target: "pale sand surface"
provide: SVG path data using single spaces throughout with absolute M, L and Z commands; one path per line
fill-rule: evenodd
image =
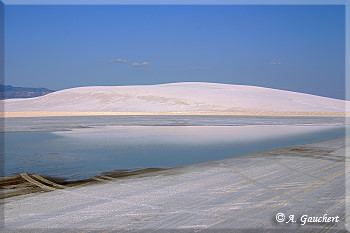
M 347 101 L 336 99 L 289 91 L 245 85 L 236 85 L 212 83 L 194 82 L 185 82 L 183 83 L 176 83 L 153 85 L 119 86 L 93 86 L 72 88 L 54 92 L 43 96 L 25 99 L 8 99 L 0 101 L 4 106 L 6 112 L 57 111 L 105 112 L 142 113 L 161 113 L 204 112 L 232 112 L 241 113 L 250 112 L 259 114 L 262 112 L 267 114 L 277 112 L 283 113 L 296 112 L 302 112 L 302 114 L 308 114 L 305 112 L 344 112 Z
M 185 166 L 122 179 L 110 180 L 102 179 L 99 184 L 64 189 L 50 192 L 30 194 L 5 200 L 5 232 L 164 232 L 346 232 L 344 224 L 345 220 L 345 138 L 340 138 L 321 142 L 272 150 L 221 160 Z M 299 219 L 304 214 L 311 216 L 340 216 L 340 222 L 335 224 L 329 223 L 311 223 L 301 226 Z M 275 216 L 278 212 L 287 215 L 295 215 L 297 222 L 288 224 L 275 222 Z
M 113 115 L 242 115 L 265 116 L 345 116 L 345 108 L 348 101 L 289 91 L 252 86 L 196 82 L 185 82 L 183 83 L 176 83 L 153 85 L 119 86 L 96 86 L 80 87 L 62 90 L 38 97 L 23 99 L 12 99 L 0 100 L 4 108 L 1 117 L 55 116 Z
M 95 116 L 118 115 L 216 115 L 251 116 L 320 116 L 341 117 L 350 116 L 350 112 L 286 112 L 280 111 L 276 112 L 272 111 L 219 111 L 197 111 L 175 112 L 110 112 L 80 111 L 25 111 L 21 112 L 0 112 L 0 117 L 29 117 L 52 116 Z

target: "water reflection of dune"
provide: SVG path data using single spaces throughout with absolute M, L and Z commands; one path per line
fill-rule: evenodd
M 273 139 L 309 134 L 317 134 L 328 130 L 337 129 L 343 129 L 344 125 L 325 125 L 321 126 L 313 125 L 314 126 L 302 125 L 295 126 L 287 125 L 250 125 L 246 126 L 162 126 L 110 126 L 86 129 L 74 129 L 70 131 L 64 131 L 56 132 L 53 134 L 77 140 L 92 140 L 91 143 L 98 143 L 118 145 L 136 144 L 142 143 L 147 144 L 157 144 L 161 143 L 174 144 L 222 144 L 246 142 L 260 140 Z

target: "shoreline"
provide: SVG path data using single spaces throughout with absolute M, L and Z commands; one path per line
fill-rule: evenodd
M 345 232 L 345 154 L 345 137 L 317 142 L 269 150 L 226 159 L 188 165 L 128 177 L 124 179 L 107 179 L 101 176 L 93 182 L 50 192 L 42 192 L 14 197 L 4 201 L 4 209 L 7 213 L 4 222 L 8 230 L 16 230 L 26 232 L 37 229 L 56 230 L 66 228 L 76 232 L 87 229 L 104 230 L 117 229 L 121 231 L 132 228 L 136 233 L 140 230 L 178 230 L 182 232 L 197 230 L 205 230 L 205 232 L 214 232 L 226 229 L 235 230 L 270 230 L 278 232 L 317 231 Z M 315 216 L 326 214 L 330 216 L 339 216 L 340 222 L 333 224 L 308 224 L 303 226 L 298 223 L 278 223 L 275 219 L 276 213 L 293 214 L 298 220 L 302 215 Z
M 0 200 L 33 193 L 49 191 L 55 191 L 55 186 L 60 186 L 64 188 L 71 188 L 81 186 L 96 184 L 102 182 L 114 180 L 119 180 L 125 178 L 138 178 L 137 176 L 141 177 L 156 175 L 160 172 L 164 172 L 168 173 L 172 170 L 176 170 L 196 166 L 204 166 L 217 163 L 221 161 L 244 158 L 245 157 L 249 157 L 262 156 L 259 154 L 274 154 L 274 151 L 283 151 L 287 150 L 299 151 L 300 147 L 308 146 L 314 144 L 320 144 L 342 139 L 346 140 L 346 137 L 341 137 L 337 138 L 329 139 L 310 143 L 305 143 L 297 145 L 271 149 L 246 154 L 242 154 L 228 158 L 210 161 L 199 162 L 172 167 L 155 167 L 141 168 L 136 170 L 132 169 L 118 169 L 110 171 L 102 171 L 97 175 L 85 178 L 74 180 L 70 180 L 66 177 L 58 177 L 46 175 L 42 175 L 31 173 L 21 173 L 19 172 L 13 175 L 1 176 L 0 179 L 0 189 L 2 192 L 0 196 Z M 34 181 L 32 182 L 23 177 L 28 175 L 30 179 L 34 179 Z
M 211 115 L 236 116 L 312 116 L 335 117 L 350 117 L 350 112 L 312 112 L 272 111 L 196 111 L 174 112 L 113 112 L 91 111 L 22 111 L 20 112 L 0 112 L 0 118 L 30 117 L 60 116 L 135 116 L 140 115 L 138 116 L 167 115 L 196 115 L 200 116 Z
M 65 188 L 71 188 L 80 186 L 85 185 L 89 185 L 96 184 L 99 182 L 108 181 L 117 179 L 119 180 L 124 178 L 131 177 L 139 175 L 151 175 L 156 172 L 161 171 L 168 170 L 174 168 L 143 168 L 145 169 L 133 170 L 119 170 L 102 172 L 98 175 L 92 177 L 76 180 L 68 180 L 68 178 L 47 176 L 30 173 L 18 173 L 18 174 L 0 177 L 0 188 L 1 192 L 0 196 L 0 200 L 33 193 L 59 190 Z

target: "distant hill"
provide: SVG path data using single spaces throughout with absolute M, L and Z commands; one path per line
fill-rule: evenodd
M 4 85 L 0 84 L 0 99 L 22 98 L 28 98 L 42 96 L 53 92 L 55 91 L 45 88 L 34 88 L 18 87 L 14 87 L 10 85 Z

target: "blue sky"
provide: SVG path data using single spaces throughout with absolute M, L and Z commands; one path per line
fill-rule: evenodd
M 106 6 L 15 6 L 7 5 L 5 9 L 5 82 L 10 85 L 32 87 L 45 87 L 56 90 L 80 86 L 101 85 L 129 85 L 195 81 L 261 86 L 301 92 L 342 99 L 345 94 L 345 7 L 340 5 L 308 6 L 275 6 L 271 5 L 257 6 L 231 5 L 217 6 L 213 5 L 129 6 L 122 5 Z

